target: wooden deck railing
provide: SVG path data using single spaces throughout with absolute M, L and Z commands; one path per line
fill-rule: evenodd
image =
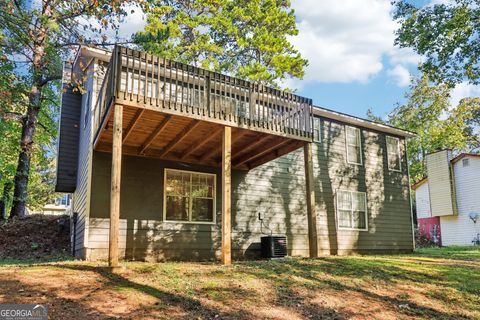
M 241 127 L 310 141 L 312 134 L 312 100 L 303 97 L 214 72 L 205 70 L 123 47 L 117 46 L 114 50 L 102 85 L 94 112 L 94 129 L 97 134 L 108 113 L 110 106 L 114 103 L 132 104 L 199 119 L 220 123 L 234 127 Z

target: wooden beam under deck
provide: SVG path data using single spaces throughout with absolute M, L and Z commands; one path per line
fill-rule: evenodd
M 122 150 L 122 129 L 123 109 L 123 105 L 116 105 L 114 112 L 113 137 L 112 163 L 111 168 L 111 182 L 110 205 L 110 219 L 109 242 L 109 268 L 118 268 L 119 258 L 118 246 L 119 238 L 119 228 L 120 206 L 121 174 Z
M 221 143 L 224 126 L 186 117 L 174 116 L 160 112 L 131 107 L 123 105 L 123 138 L 124 144 L 121 152 L 126 155 L 139 156 L 216 167 L 221 167 L 222 153 Z M 303 146 L 304 141 L 237 128 L 231 128 L 232 168 L 242 170 L 254 168 Z M 108 124 L 102 132 L 95 150 L 106 152 L 112 152 L 113 118 L 113 112 L 108 120 Z
M 140 149 L 139 153 L 141 154 L 145 154 L 145 152 L 149 147 L 157 136 L 165 129 L 172 116 L 171 115 L 167 115 L 157 127 L 153 133 L 149 136 Z
M 164 156 L 169 152 L 179 143 L 185 139 L 188 135 L 190 133 L 200 124 L 200 120 L 193 120 L 190 124 L 181 131 L 174 139 L 169 142 L 167 146 L 163 149 L 159 156 L 160 157 Z
M 222 140 L 222 238 L 221 251 L 222 263 L 227 266 L 231 264 L 231 168 L 231 127 L 224 127 L 224 130 Z
M 129 136 L 132 132 L 142 115 L 144 114 L 145 110 L 146 109 L 139 109 L 135 115 L 135 116 L 123 133 L 123 137 L 122 142 L 125 143 Z
M 264 155 L 269 153 L 274 150 L 282 146 L 291 142 L 289 139 L 283 139 L 279 138 L 281 139 L 275 139 L 269 143 L 264 145 L 261 151 L 260 152 L 256 151 L 251 152 L 247 153 L 240 157 L 235 161 L 234 162 L 234 166 L 240 166 L 244 164 L 252 161 Z
M 194 145 L 192 145 L 188 148 L 186 150 L 180 157 L 180 159 L 184 159 L 191 154 L 200 149 L 214 139 L 223 131 L 223 127 L 220 127 L 209 136 L 205 138 L 201 141 L 198 143 Z
M 216 159 L 214 160 L 218 165 L 221 162 L 221 148 L 216 148 L 214 147 L 199 158 L 200 161 L 204 161 L 210 159 Z M 238 140 L 239 141 L 246 135 L 248 131 L 243 130 L 235 134 L 233 134 L 232 142 L 232 146 L 236 144 Z M 219 154 L 220 154 L 220 155 L 219 159 L 215 157 Z
M 308 143 L 304 145 L 304 166 L 306 182 L 306 193 L 307 211 L 308 227 L 309 249 L 309 255 L 313 258 L 318 257 L 318 249 L 317 226 L 317 219 L 315 201 L 314 179 L 313 164 L 313 158 L 312 143 Z

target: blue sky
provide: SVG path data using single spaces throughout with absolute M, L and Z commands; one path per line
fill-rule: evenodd
M 309 62 L 304 80 L 288 80 L 285 84 L 299 94 L 313 99 L 314 104 L 364 118 L 369 107 L 378 115 L 383 116 L 398 104 L 404 102 L 411 76 L 418 74 L 417 67 L 422 58 L 409 49 L 401 49 L 394 46 L 394 31 L 399 27 L 391 18 L 392 6 L 389 0 L 291 0 L 296 13 L 299 35 L 289 39 Z M 143 29 L 145 23 L 140 12 L 128 16 L 121 28 L 120 37 L 127 37 L 133 32 Z M 463 83 L 452 91 L 452 104 L 456 103 L 464 96 L 480 96 L 480 88 Z M 445 2 L 450 0 L 415 0 L 420 5 Z

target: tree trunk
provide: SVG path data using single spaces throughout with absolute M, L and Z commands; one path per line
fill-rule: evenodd
M 28 108 L 22 126 L 22 132 L 20 142 L 21 152 L 20 150 L 18 161 L 14 182 L 14 196 L 13 203 L 9 219 L 16 217 L 23 217 L 25 214 L 28 191 L 28 184 L 30 169 L 31 155 L 33 147 L 33 139 L 36 127 L 38 115 L 41 107 L 41 91 L 44 84 L 43 79 L 43 59 L 45 56 L 45 41 L 49 30 L 46 24 L 40 24 L 37 29 L 30 31 L 33 39 L 32 68 L 33 79 L 31 88 L 28 96 L 29 102 Z M 47 18 L 51 17 L 51 7 L 49 1 L 43 1 L 42 15 Z
M 11 190 L 13 185 L 11 181 L 8 181 L 4 183 L 2 198 L 1 196 L 0 201 L 0 215 L 1 219 L 6 220 L 7 218 L 7 209 L 10 199 L 10 192 Z
M 15 217 L 22 217 L 25 215 L 26 205 L 28 194 L 27 190 L 30 171 L 31 154 L 33 146 L 33 136 L 34 136 L 37 119 L 39 109 L 38 108 L 30 108 L 27 112 L 27 116 L 22 126 L 22 131 L 20 143 L 21 149 L 19 155 L 15 178 L 14 181 L 14 194 L 12 207 L 9 218 L 11 219 Z

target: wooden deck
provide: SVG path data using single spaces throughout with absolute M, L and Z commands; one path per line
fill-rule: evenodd
M 216 73 L 160 58 L 141 52 L 121 47 L 117 47 L 114 51 L 102 85 L 94 112 L 95 150 L 111 152 L 113 136 L 113 117 L 115 105 L 123 105 L 123 144 L 122 153 L 126 154 L 208 165 L 219 167 L 221 163 L 222 129 L 227 126 L 232 128 L 232 167 L 239 169 L 250 169 L 297 149 L 312 139 L 311 127 L 312 119 L 312 100 Z
M 216 73 L 203 70 L 121 47 L 115 47 L 101 87 L 93 115 L 94 150 L 112 152 L 112 162 L 110 204 L 109 265 L 113 271 L 118 265 L 118 243 L 120 208 L 122 154 L 150 157 L 218 167 L 222 168 L 222 262 L 226 265 L 231 265 L 231 168 L 251 169 L 303 146 L 305 157 L 305 172 L 308 182 L 307 191 L 310 256 L 317 257 L 315 215 L 311 143 L 312 139 L 312 100 Z

